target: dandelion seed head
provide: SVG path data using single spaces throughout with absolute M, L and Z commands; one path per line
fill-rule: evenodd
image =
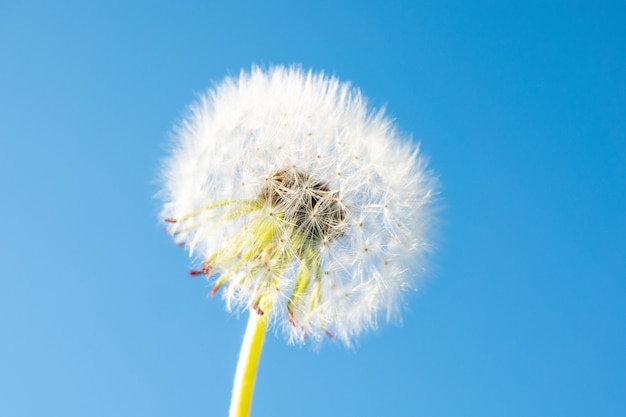
M 266 70 L 257 67 L 223 81 L 193 104 L 175 132 L 172 153 L 163 166 L 163 217 L 168 231 L 200 261 L 214 290 L 219 289 L 229 309 L 271 308 L 270 321 L 285 332 L 290 342 L 318 341 L 330 335 L 350 345 L 363 331 L 376 327 L 380 319 L 392 317 L 401 305 L 402 293 L 413 285 L 424 268 L 433 216 L 433 201 L 437 192 L 436 181 L 415 145 L 401 136 L 384 113 L 370 111 L 360 91 L 332 77 L 294 67 L 276 67 Z

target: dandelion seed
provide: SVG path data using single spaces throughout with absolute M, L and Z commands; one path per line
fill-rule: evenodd
M 174 150 L 164 166 L 163 214 L 168 232 L 204 263 L 193 275 L 205 275 L 213 284 L 211 296 L 220 289 L 229 309 L 253 310 L 246 339 L 260 337 L 259 328 L 271 323 L 284 331 L 290 342 L 319 341 L 330 336 L 351 345 L 362 332 L 376 326 L 379 319 L 397 312 L 403 289 L 413 287 L 415 278 L 423 268 L 424 255 L 429 251 L 428 231 L 432 221 L 432 203 L 437 184 L 415 146 L 401 137 L 382 112 L 370 112 L 360 92 L 335 78 L 295 68 L 276 67 L 266 71 L 256 67 L 236 78 L 227 79 L 193 105 L 175 133 Z

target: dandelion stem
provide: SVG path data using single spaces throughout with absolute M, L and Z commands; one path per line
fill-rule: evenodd
M 235 377 L 229 414 L 229 417 L 248 417 L 250 412 L 255 380 L 258 364 L 262 348 L 267 325 L 269 308 L 264 315 L 260 315 L 253 310 L 251 310 L 241 349 Z

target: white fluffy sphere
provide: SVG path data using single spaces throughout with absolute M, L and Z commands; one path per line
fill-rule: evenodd
M 349 344 L 363 331 L 376 325 L 381 314 L 387 317 L 398 310 L 403 289 L 415 288 L 414 281 L 424 268 L 424 255 L 429 249 L 428 233 L 433 221 L 433 199 L 436 193 L 436 181 L 413 143 L 401 137 L 384 113 L 370 111 L 359 91 L 331 76 L 304 71 L 298 67 L 276 67 L 266 70 L 256 67 L 236 78 L 227 78 L 192 105 L 188 114 L 176 129 L 171 156 L 165 162 L 163 173 L 163 216 L 168 219 L 168 230 L 195 255 L 205 261 L 202 270 L 222 293 L 229 307 L 269 309 L 272 322 L 285 330 L 290 341 L 317 340 L 329 334 Z

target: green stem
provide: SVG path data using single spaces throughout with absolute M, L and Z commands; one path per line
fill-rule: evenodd
M 239 357 L 232 394 L 229 417 L 248 417 L 250 412 L 255 380 L 259 360 L 262 348 L 267 325 L 269 311 L 264 315 L 259 315 L 253 310 L 251 310 Z

